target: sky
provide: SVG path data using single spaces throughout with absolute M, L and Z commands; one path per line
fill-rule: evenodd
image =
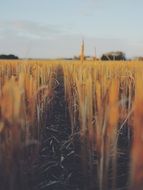
M 143 0 L 67 0 L 0 0 L 0 54 L 14 54 L 22 58 L 50 58 L 69 57 L 78 56 L 80 51 L 80 46 L 82 39 L 84 39 L 86 55 L 94 55 L 95 49 L 96 47 L 96 53 L 99 58 L 103 53 L 111 51 L 122 51 L 126 53 L 127 57 L 143 56 L 143 26 L 142 22 L 143 18 Z

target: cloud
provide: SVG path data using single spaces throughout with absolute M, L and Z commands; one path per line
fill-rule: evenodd
M 13 21 L 0 21 L 0 33 L 1 37 L 10 37 L 14 36 L 28 38 L 33 39 L 31 38 L 44 39 L 49 38 L 55 35 L 60 35 L 64 33 L 65 31 L 61 28 L 63 27 L 47 24 L 42 24 L 37 22 L 29 21 L 20 20 L 17 20 Z
M 53 46 L 53 41 L 68 32 L 61 26 L 48 24 L 44 24 L 36 22 L 21 20 L 5 21 L 1 21 L 0 19 L 0 53 L 12 53 L 17 55 L 21 57 L 47 57 L 51 56 L 50 51 L 51 51 L 50 47 Z M 54 47 L 53 50 L 54 52 Z
M 67 57 L 72 57 L 75 55 L 79 55 L 80 49 L 81 39 L 83 35 L 85 42 L 85 47 L 86 55 L 94 55 L 95 48 L 96 46 L 97 56 L 101 56 L 104 52 L 120 50 L 125 52 L 129 56 L 142 54 L 143 50 L 143 42 L 139 41 L 135 41 L 126 39 L 109 37 L 110 36 L 104 37 L 106 36 L 101 35 L 101 37 L 96 37 L 89 35 L 84 34 L 84 35 L 79 34 L 79 32 L 75 32 L 69 27 L 66 31 L 64 27 L 55 25 L 46 24 L 42 24 L 37 22 L 25 21 L 20 21 L 0 21 L 0 53 L 12 53 L 17 55 L 20 57 L 43 58 Z

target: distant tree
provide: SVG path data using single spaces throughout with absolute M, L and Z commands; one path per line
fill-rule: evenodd
M 0 59 L 19 59 L 18 56 L 16 56 L 12 54 L 7 55 L 5 54 L 1 54 L 0 57 Z
M 126 60 L 126 58 L 125 53 L 124 53 L 120 51 L 115 51 L 117 52 L 111 52 L 105 53 L 101 56 L 101 60 L 108 60 L 106 61 L 111 60 Z

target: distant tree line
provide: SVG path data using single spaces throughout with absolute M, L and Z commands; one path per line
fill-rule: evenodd
M 0 59 L 19 59 L 19 57 L 12 54 L 7 54 L 9 55 L 3 54 L 1 54 L 0 57 Z
M 139 61 L 143 61 L 143 57 L 141 56 L 137 57 L 135 57 L 134 60 Z

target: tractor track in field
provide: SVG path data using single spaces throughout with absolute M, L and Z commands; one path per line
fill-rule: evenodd
M 77 152 L 74 147 L 73 142 L 69 140 L 71 133 L 71 124 L 69 116 L 68 109 L 65 98 L 64 87 L 63 73 L 62 68 L 59 67 L 57 70 L 56 79 L 58 81 L 58 85 L 54 91 L 54 97 L 51 104 L 50 108 L 48 108 L 47 113 L 46 120 L 47 126 L 42 129 L 41 134 L 41 144 L 38 159 L 33 169 L 33 174 L 31 185 L 31 189 L 38 190 L 77 190 L 81 189 L 81 178 L 80 159 Z

